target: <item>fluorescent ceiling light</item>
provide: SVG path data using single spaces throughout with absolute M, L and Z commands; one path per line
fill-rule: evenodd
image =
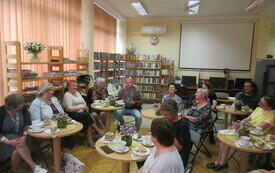
M 131 0 L 131 4 L 140 15 L 148 15 L 148 14 L 143 5 L 141 2 L 142 1 L 136 0 L 132 1 Z
M 200 1 L 198 0 L 190 0 L 189 2 L 188 0 L 188 5 L 189 11 L 188 9 L 188 14 L 197 14 L 199 9 L 199 5 Z
M 249 6 L 245 9 L 245 12 L 250 12 L 251 11 L 256 7 L 264 2 L 264 0 L 253 0 Z

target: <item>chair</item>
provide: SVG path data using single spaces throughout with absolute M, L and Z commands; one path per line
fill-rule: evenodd
M 189 96 L 187 87 L 183 86 L 177 86 L 177 88 L 176 95 L 177 95 L 183 100 L 187 107 L 188 107 L 188 104 Z

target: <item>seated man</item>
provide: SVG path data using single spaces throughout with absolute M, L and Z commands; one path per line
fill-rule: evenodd
M 127 78 L 126 81 L 126 87 L 120 90 L 118 94 L 118 98 L 124 101 L 125 105 L 125 108 L 117 110 L 114 113 L 116 118 L 120 123 L 120 125 L 124 125 L 125 122 L 122 116 L 125 115 L 130 115 L 134 117 L 136 122 L 135 125 L 136 130 L 139 131 L 142 120 L 142 116 L 140 112 L 142 103 L 142 98 L 141 93 L 137 88 L 133 86 L 133 79 L 131 78 Z
M 189 154 L 191 149 L 191 140 L 189 128 L 188 120 L 184 118 L 182 118 L 178 115 L 178 111 L 177 102 L 176 102 L 173 100 L 165 100 L 161 105 L 161 112 L 164 117 L 165 118 L 169 120 L 174 124 L 176 131 L 175 135 L 174 144 L 176 147 L 182 159 L 184 165 L 185 167 L 187 163 L 189 158 Z

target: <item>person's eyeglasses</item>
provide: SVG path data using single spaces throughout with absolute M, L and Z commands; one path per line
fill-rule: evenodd
M 251 86 L 243 86 L 246 87 L 253 87 Z

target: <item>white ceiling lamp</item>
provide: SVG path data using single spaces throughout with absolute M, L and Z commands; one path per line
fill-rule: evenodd
M 187 7 L 185 8 L 187 8 L 186 11 L 188 11 L 188 14 L 197 14 L 199 9 L 200 0 L 189 0 L 188 3 Z
M 253 0 L 250 4 L 245 10 L 245 12 L 250 12 L 251 11 L 256 7 L 262 4 L 265 0 Z
M 141 2 L 140 0 L 131 0 L 131 4 L 140 15 L 148 15 L 148 14 L 145 8 L 144 7 L 144 6 Z

